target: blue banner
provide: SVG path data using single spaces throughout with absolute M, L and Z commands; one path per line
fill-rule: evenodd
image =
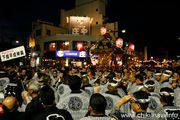
M 86 51 L 56 51 L 56 57 L 74 57 L 83 58 L 87 57 Z

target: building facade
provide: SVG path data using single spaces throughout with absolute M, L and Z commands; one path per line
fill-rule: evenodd
M 36 39 L 35 40 L 35 49 L 33 49 L 33 52 L 37 53 L 39 57 L 39 65 L 43 65 L 46 62 L 52 61 L 54 65 L 54 63 L 64 62 L 67 66 L 71 61 L 80 61 L 81 66 L 85 60 L 85 58 L 61 57 L 57 57 L 56 52 L 57 50 L 66 51 L 78 51 L 77 49 L 77 45 L 79 42 L 83 43 L 83 47 L 86 46 L 90 46 L 95 43 L 99 40 L 103 38 L 101 36 L 97 37 L 100 33 L 100 29 L 102 26 L 106 26 L 108 30 L 114 31 L 115 37 L 118 37 L 118 23 L 106 23 L 105 25 L 106 15 L 106 10 L 107 0 L 76 0 L 75 4 L 75 8 L 70 10 L 64 11 L 66 10 L 61 10 L 60 15 L 60 24 L 61 25 L 57 26 L 52 23 L 47 22 L 39 20 L 36 20 L 38 21 L 32 23 L 32 31 L 31 36 Z M 76 17 L 85 18 L 83 19 L 89 18 L 88 24 L 89 26 L 89 30 L 90 32 L 86 35 L 87 34 L 80 35 L 71 33 L 70 25 L 71 21 L 70 20 L 71 16 Z M 82 22 L 77 20 L 76 22 L 78 22 L 78 26 L 83 23 L 80 23 Z M 78 28 L 75 28 L 77 33 Z M 85 33 L 84 29 L 83 27 L 83 32 Z M 83 48 L 83 51 L 85 51 L 85 48 Z

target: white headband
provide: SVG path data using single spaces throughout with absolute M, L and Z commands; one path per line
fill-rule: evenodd
M 144 86 L 140 86 L 138 89 L 138 91 L 143 88 L 144 88 Z
M 119 82 L 121 81 L 121 79 L 117 79 L 113 77 L 113 80 Z
M 165 72 L 167 72 L 171 73 L 173 72 L 169 70 L 165 70 Z
M 156 84 L 150 85 L 145 84 L 144 87 L 149 88 L 150 87 L 154 87 L 155 85 Z
M 157 73 L 154 75 L 161 75 L 161 73 Z
M 146 103 L 150 101 L 149 97 L 148 99 L 136 99 L 133 95 L 132 99 L 139 103 Z
M 118 86 L 118 83 L 110 83 L 107 85 L 115 87 Z
M 160 92 L 160 95 L 165 96 L 174 96 L 174 93 L 169 93 L 165 91 Z
M 165 73 L 162 74 L 165 76 L 169 77 L 171 76 Z
M 80 76 L 83 77 L 87 76 L 87 74 L 86 74 L 82 75 Z

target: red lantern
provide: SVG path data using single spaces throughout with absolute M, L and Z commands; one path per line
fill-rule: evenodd
M 123 44 L 123 39 L 119 38 L 116 40 L 116 47 L 118 48 L 122 48 Z
M 77 47 L 78 51 L 82 51 L 83 49 L 83 43 L 82 42 L 78 42 L 77 45 Z
M 130 44 L 129 46 L 129 50 L 132 51 L 134 51 L 135 47 L 134 44 Z
M 101 27 L 101 35 L 106 35 L 107 32 L 106 27 Z

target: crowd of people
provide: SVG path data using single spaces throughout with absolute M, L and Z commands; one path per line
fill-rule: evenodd
M 42 68 L 38 67 L 32 68 L 29 66 L 10 66 L 0 65 L 0 120 L 126 120 L 152 120 L 156 119 L 169 120 L 176 120 L 180 119 L 180 68 L 167 68 L 137 67 L 113 67 L 105 70 L 97 66 L 89 66 L 79 67 L 67 66 L 69 67 L 62 66 L 58 67 L 54 66 L 49 66 Z

